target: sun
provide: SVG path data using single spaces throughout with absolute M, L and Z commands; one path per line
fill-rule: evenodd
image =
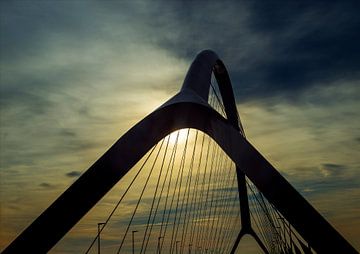
M 170 134 L 169 143 L 169 144 L 173 146 L 177 141 L 179 145 L 180 144 L 185 143 L 188 137 L 190 130 L 188 129 L 182 129 L 175 131 Z

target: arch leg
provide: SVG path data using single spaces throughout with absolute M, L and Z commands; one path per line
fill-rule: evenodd
M 253 230 L 252 230 L 249 232 L 245 232 L 245 230 L 241 229 L 236 240 L 235 241 L 232 249 L 230 253 L 233 254 L 234 254 L 240 242 L 240 241 L 245 234 L 248 234 L 252 236 L 256 241 L 265 254 L 267 254 L 269 253 L 266 247 L 262 242 L 261 240 Z

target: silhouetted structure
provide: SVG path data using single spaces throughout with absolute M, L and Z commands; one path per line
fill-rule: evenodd
M 236 165 L 236 175 L 240 205 L 241 225 L 238 229 L 238 234 L 230 249 L 230 253 L 234 253 L 242 237 L 246 234 L 250 234 L 258 243 L 265 253 L 312 253 L 311 248 L 318 253 L 357 253 L 357 251 L 300 195 L 259 152 L 247 141 L 237 111 L 230 79 L 223 63 L 214 52 L 207 50 L 198 54 L 187 74 L 180 92 L 137 124 L 126 133 L 71 186 L 5 249 L 4 253 L 21 253 L 25 250 L 35 253 L 44 253 L 50 250 L 96 203 L 156 144 L 170 133 L 183 128 L 192 128 L 207 134 L 220 146 Z M 248 189 L 252 192 L 253 199 L 257 201 L 263 217 L 259 217 L 258 222 L 263 222 L 266 228 L 261 238 L 253 229 L 249 208 Z M 209 104 L 209 90 L 211 90 L 211 77 L 213 73 L 217 81 L 221 98 L 215 93 L 225 113 L 221 115 Z M 173 239 L 170 248 L 183 250 L 185 243 Z M 195 253 L 209 250 L 200 246 L 194 246 L 189 242 L 189 253 L 193 249 Z M 158 235 L 157 247 L 160 253 L 162 236 Z M 248 178 L 254 185 L 246 182 Z M 296 235 L 293 230 L 297 231 Z

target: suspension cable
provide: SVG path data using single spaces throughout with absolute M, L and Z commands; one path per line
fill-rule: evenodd
M 128 192 L 135 181 L 142 170 L 144 166 L 147 162 L 156 148 L 158 144 L 156 144 L 151 150 L 150 152 L 141 166 L 134 177 L 125 191 L 112 210 L 97 234 L 86 251 L 85 254 L 89 253 L 90 250 L 98 238 L 101 233 L 104 229 L 122 201 L 125 196 Z
M 148 183 L 159 155 L 163 144 L 164 142 L 164 138 L 161 143 L 160 147 L 154 161 L 150 170 L 150 172 L 145 182 L 144 186 L 142 190 L 139 198 L 134 211 L 132 215 L 126 230 L 120 245 L 118 249 L 117 254 L 119 254 L 125 240 L 127 234 L 129 230 L 131 224 L 133 220 L 139 205 L 146 188 L 146 187 Z

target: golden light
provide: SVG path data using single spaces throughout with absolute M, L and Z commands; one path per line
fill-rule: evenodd
M 170 134 L 169 145 L 173 145 L 172 146 L 176 143 L 177 140 L 178 144 L 180 144 L 185 143 L 188 136 L 190 130 L 188 129 L 180 129 L 182 130 L 175 131 Z

